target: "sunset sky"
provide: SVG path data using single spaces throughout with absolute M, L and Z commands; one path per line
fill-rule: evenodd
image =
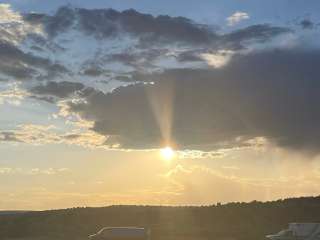
M 54 0 L 13 0 L 0 2 L 0 210 L 15 209 L 41 210 L 85 206 L 105 206 L 115 204 L 181 205 L 208 205 L 220 202 L 265 201 L 291 197 L 320 195 L 320 189 L 320 77 L 320 1 L 276 0 L 263 1 L 251 0 L 178 0 L 174 1 L 128 0 Z

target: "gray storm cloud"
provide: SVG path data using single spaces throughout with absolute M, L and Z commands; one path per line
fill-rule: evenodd
M 61 82 L 54 82 L 50 81 L 45 84 L 36 86 L 31 89 L 30 91 L 35 94 L 46 95 L 48 95 L 60 98 L 65 98 L 76 92 L 81 90 L 85 88 L 84 84 L 79 83 L 63 81 Z
M 211 26 L 196 23 L 189 19 L 182 17 L 172 17 L 165 15 L 154 16 L 137 12 L 133 9 L 126 10 L 121 12 L 113 9 L 102 9 L 90 10 L 66 6 L 58 9 L 55 15 L 51 16 L 36 14 L 25 15 L 25 19 L 33 23 L 43 23 L 46 31 L 53 39 L 61 34 L 71 29 L 76 29 L 99 39 L 106 39 L 128 34 L 138 38 L 140 43 L 135 47 L 144 48 L 152 48 L 152 44 L 172 44 L 177 42 L 186 45 L 190 44 L 205 47 L 209 47 L 219 49 L 231 48 L 236 49 L 244 47 L 244 42 L 249 40 L 266 41 L 276 36 L 286 33 L 291 32 L 290 28 L 273 26 L 268 24 L 260 24 L 254 25 L 228 33 L 219 33 Z
M 135 149 L 160 147 L 169 141 L 180 149 L 214 150 L 228 146 L 242 145 L 257 137 L 263 137 L 282 147 L 306 151 L 317 152 L 320 134 L 317 129 L 320 112 L 317 106 L 318 100 L 320 51 L 299 47 L 283 48 L 262 47 L 278 37 L 296 33 L 286 27 L 274 26 L 270 24 L 258 24 L 240 28 L 230 32 L 221 32 L 218 28 L 196 23 L 183 17 L 157 16 L 140 13 L 134 10 L 118 11 L 111 9 L 97 9 L 91 10 L 66 6 L 59 9 L 54 15 L 33 13 L 21 15 L 20 21 L 30 26 L 42 26 L 42 35 L 32 33 L 25 35 L 25 40 L 18 44 L 2 39 L 0 43 L 0 73 L 16 81 L 34 80 L 28 87 L 31 97 L 54 104 L 63 99 L 71 112 L 79 114 L 82 118 L 95 122 L 92 130 L 107 137 L 105 144 Z M 101 89 L 101 84 L 112 80 L 127 86 L 117 87 L 114 91 Z M 71 101 L 70 97 L 80 97 L 85 101 Z M 7 134 L 6 139 L 13 138 Z
M 179 148 L 209 149 L 221 147 L 225 143 L 240 139 L 246 140 L 258 137 L 265 137 L 279 146 L 287 148 L 306 151 L 317 152 L 320 144 L 319 140 L 320 134 L 319 128 L 320 112 L 318 105 L 320 99 L 318 90 L 320 86 L 319 77 L 320 51 L 294 50 L 272 50 L 252 53 L 248 55 L 241 55 L 234 57 L 228 65 L 220 69 L 177 69 L 143 76 L 152 80 L 154 84 L 139 84 L 120 88 L 108 94 L 95 90 L 84 96 L 86 101 L 81 103 L 69 103 L 71 110 L 78 113 L 85 118 L 95 121 L 93 129 L 100 134 L 112 136 L 125 148 L 159 147 L 163 142 L 161 131 L 155 115 L 152 108 L 156 105 L 158 109 L 163 109 L 167 103 L 168 91 L 172 91 L 171 139 Z M 162 118 L 168 117 L 163 114 Z
M 0 41 L 0 73 L 1 73 L 14 78 L 16 80 L 26 80 L 31 79 L 34 77 L 41 79 L 56 75 L 65 73 L 67 71 L 62 65 L 53 63 L 48 59 L 35 56 L 33 54 L 24 52 L 17 47 L 9 43 Z

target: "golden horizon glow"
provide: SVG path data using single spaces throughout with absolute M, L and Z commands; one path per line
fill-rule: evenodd
M 167 147 L 161 149 L 160 152 L 161 155 L 164 160 L 169 161 L 173 159 L 175 155 L 175 153 L 173 149 L 171 147 L 167 146 Z

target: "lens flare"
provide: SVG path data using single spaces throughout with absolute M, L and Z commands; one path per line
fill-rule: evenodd
M 160 152 L 163 159 L 169 161 L 173 159 L 175 155 L 174 150 L 170 147 L 166 147 L 162 149 L 161 148 Z

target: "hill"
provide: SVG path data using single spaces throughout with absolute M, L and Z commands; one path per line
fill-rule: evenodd
M 95 232 L 105 226 L 138 226 L 147 227 L 151 229 L 152 240 L 162 239 L 163 240 L 195 239 L 254 240 L 262 240 L 266 234 L 274 233 L 286 227 L 289 222 L 320 222 L 320 197 L 303 197 L 267 202 L 233 203 L 194 207 L 144 206 L 113 206 L 97 208 L 79 208 L 33 212 L 27 212 L 19 214 L 0 215 L 0 239 L 54 239 L 58 240 L 75 239 L 86 239 L 88 235 Z
M 7 215 L 16 214 L 20 214 L 25 213 L 30 211 L 23 211 L 11 210 L 7 210 L 5 211 L 0 211 L 0 215 Z

